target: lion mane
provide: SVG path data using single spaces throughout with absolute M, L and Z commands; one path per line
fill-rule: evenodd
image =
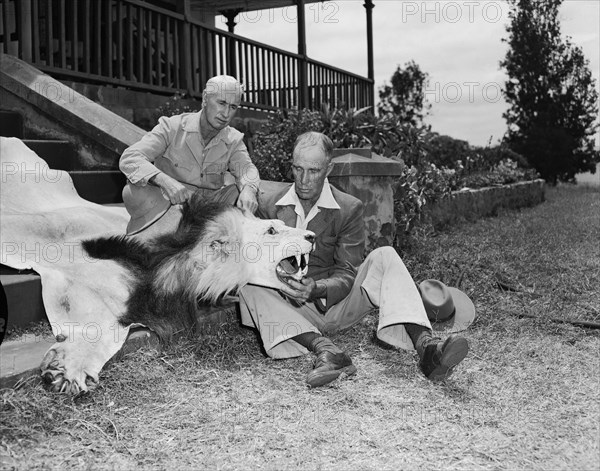
M 182 216 L 176 231 L 144 242 L 130 236 L 103 237 L 84 241 L 82 245 L 91 257 L 116 261 L 128 270 L 133 280 L 125 312 L 119 320 L 122 325 L 141 324 L 155 331 L 162 341 L 170 341 L 176 333 L 189 331 L 195 327 L 199 307 L 218 303 L 223 296 L 230 294 L 249 283 L 275 288 L 282 287 L 282 273 L 299 279 L 306 273 L 308 257 L 314 243 L 314 232 L 288 227 L 280 220 L 261 220 L 232 206 L 203 201 L 201 195 L 195 194 L 182 208 Z

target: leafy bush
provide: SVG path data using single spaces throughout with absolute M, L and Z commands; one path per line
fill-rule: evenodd
M 263 179 L 289 181 L 289 171 L 293 144 L 297 136 L 306 131 L 316 131 L 324 133 L 332 139 L 335 148 L 353 148 L 370 147 L 374 153 L 396 159 L 402 158 L 408 165 L 413 165 L 424 159 L 426 154 L 422 141 L 424 133 L 422 129 L 403 124 L 391 116 L 379 118 L 367 112 L 368 108 L 358 109 L 330 109 L 325 106 L 321 111 L 299 110 L 280 111 L 270 116 L 268 120 L 252 139 L 252 158 Z
M 322 131 L 322 123 L 318 112 L 307 110 L 298 111 L 294 110 L 282 110 L 270 116 L 266 124 L 257 131 L 252 141 L 253 154 L 252 159 L 258 170 L 263 180 L 284 181 L 291 181 L 291 155 L 294 142 L 299 135 L 308 131 Z
M 473 171 L 459 174 L 460 187 L 474 188 L 515 183 L 521 181 L 527 181 L 539 178 L 538 173 L 533 169 L 526 169 L 520 168 L 514 160 L 508 159 L 504 159 L 488 170 L 482 171 Z M 452 188 L 457 190 L 457 187 Z
M 508 148 L 504 143 L 493 147 L 486 147 L 470 146 L 468 142 L 433 133 L 426 136 L 424 145 L 426 154 L 426 159 L 440 167 L 450 168 L 456 170 L 456 175 L 451 184 L 451 189 L 455 190 L 465 187 L 474 188 L 511 183 L 533 179 L 538 177 L 537 172 L 530 168 L 525 158 Z
M 201 102 L 191 99 L 188 94 L 179 92 L 172 96 L 162 105 L 156 109 L 157 117 L 156 122 L 160 116 L 174 116 L 179 114 L 199 111 L 201 108 Z
M 420 220 L 425 205 L 430 204 L 450 193 L 456 174 L 456 170 L 444 168 L 440 169 L 434 164 L 425 161 L 417 167 L 413 165 L 408 167 L 401 159 L 402 173 L 393 187 L 394 197 L 394 214 L 396 225 L 396 236 L 395 247 L 401 247 L 406 237 Z

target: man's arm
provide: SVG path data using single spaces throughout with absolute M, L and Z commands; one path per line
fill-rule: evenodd
M 161 117 L 158 124 L 149 132 L 144 135 L 141 140 L 127 148 L 123 153 L 119 162 L 119 168 L 133 185 L 144 186 L 148 184 L 160 187 L 166 197 L 173 204 L 180 204 L 187 200 L 191 193 L 185 186 L 175 179 L 159 170 L 153 163 L 158 158 L 165 154 L 171 139 L 172 121 L 166 117 Z
M 153 165 L 154 161 L 165 153 L 170 141 L 170 136 L 171 124 L 169 119 L 165 117 L 161 117 L 158 124 L 150 131 L 145 134 L 139 141 L 125 149 L 119 161 L 119 168 L 131 183 L 137 185 L 145 186 L 151 178 L 160 173 L 159 169 Z
M 329 272 L 329 276 L 315 281 L 311 278 L 306 278 L 299 282 L 289 280 L 290 289 L 281 289 L 283 293 L 300 302 L 313 301 L 325 298 L 327 306 L 336 304 L 348 295 L 353 285 L 356 275 L 356 270 L 362 261 L 364 252 L 364 237 L 363 206 L 360 201 L 356 201 L 351 208 L 349 216 L 345 219 L 339 232 L 333 256 L 334 264 Z
M 349 293 L 353 285 L 356 276 L 356 272 L 363 260 L 365 243 L 364 238 L 363 205 L 358 201 L 352 206 L 349 217 L 345 218 L 342 227 L 339 232 L 334 251 L 334 265 L 329 273 L 328 277 L 317 281 L 317 287 L 320 283 L 325 286 L 327 303 L 327 306 L 334 305 L 346 297 Z M 322 299 L 325 296 L 317 296 Z
M 230 171 L 235 178 L 237 187 L 240 193 L 237 204 L 237 206 L 248 210 L 254 214 L 258 206 L 257 197 L 260 181 L 258 170 L 251 160 L 246 147 L 241 138 L 236 144 L 230 155 L 228 167 Z

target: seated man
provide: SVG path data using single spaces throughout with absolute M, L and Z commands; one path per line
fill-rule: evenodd
M 132 218 L 127 229 L 128 234 L 136 233 L 150 225 L 164 215 L 170 207 L 185 202 L 195 191 L 200 190 L 209 198 L 230 203 L 254 213 L 256 209 L 259 173 L 251 160 L 243 140 L 243 134 L 229 126 L 239 107 L 243 93 L 243 87 L 235 78 L 228 76 L 217 76 L 208 80 L 203 95 L 201 111 L 168 117 L 161 117 L 157 126 L 139 141 L 126 149 L 121 156 L 119 166 L 129 181 L 123 191 L 123 201 Z M 226 172 L 230 172 L 235 179 L 235 185 L 224 186 Z
M 291 279 L 287 288 L 280 291 L 248 284 L 239 291 L 242 322 L 259 330 L 267 354 L 273 358 L 288 358 L 312 352 L 317 356 L 314 370 L 309 373 L 306 381 L 310 387 L 322 386 L 336 379 L 343 373 L 350 375 L 357 372 L 350 357 L 321 334 L 348 328 L 358 322 L 374 307 L 379 307 L 378 339 L 392 346 L 409 350 L 416 349 L 423 373 L 432 380 L 444 379 L 468 354 L 468 342 L 454 333 L 444 341 L 433 337 L 430 323 L 417 287 L 396 251 L 390 247 L 376 249 L 361 263 L 364 252 L 364 238 L 363 207 L 361 201 L 329 185 L 327 178 L 333 167 L 332 158 L 333 144 L 327 136 L 313 131 L 298 136 L 293 152 L 293 168 L 294 184 L 287 184 L 272 195 L 261 194 L 258 213 L 261 217 L 283 220 L 287 225 L 312 230 L 316 234 L 315 248 L 310 255 L 307 276 L 300 282 Z

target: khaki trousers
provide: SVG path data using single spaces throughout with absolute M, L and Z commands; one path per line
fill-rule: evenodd
M 338 303 L 330 307 L 325 315 L 321 314 L 312 303 L 307 303 L 299 307 L 295 307 L 285 300 L 277 290 L 248 284 L 239 291 L 241 317 L 243 325 L 258 328 L 267 354 L 273 358 L 288 358 L 307 354 L 307 349 L 291 339 L 300 334 L 307 332 L 321 333 L 325 335 L 349 328 L 358 322 L 372 309 L 379 307 L 378 339 L 392 346 L 408 350 L 414 350 L 413 344 L 403 324 L 412 323 L 431 328 L 418 289 L 401 259 L 392 247 L 383 247 L 375 250 L 369 254 L 358 270 L 356 279 L 348 296 Z

